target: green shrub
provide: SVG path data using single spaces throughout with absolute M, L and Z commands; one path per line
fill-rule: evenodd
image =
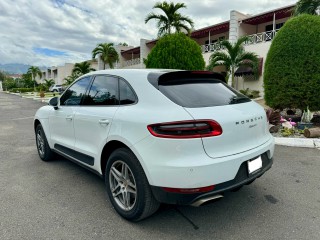
M 203 58 L 200 46 L 193 40 L 191 39 L 183 33 L 178 33 L 174 34 L 170 34 L 163 37 L 157 42 L 155 47 L 151 51 L 147 58 L 144 62 L 147 68 L 157 68 L 172 69 L 195 70 L 203 70 L 205 66 L 205 62 Z
M 12 88 L 16 88 L 17 86 L 17 85 L 16 81 L 11 78 L 7 78 L 7 76 L 3 82 L 3 89 L 8 90 L 6 91 L 10 91 Z
M 272 43 L 266 59 L 264 75 L 265 101 L 268 106 L 275 108 L 296 108 L 305 109 L 308 105 L 311 110 L 320 110 L 320 104 L 319 96 L 320 90 L 320 45 L 319 41 L 320 31 L 320 16 L 300 15 L 287 21 L 277 34 Z

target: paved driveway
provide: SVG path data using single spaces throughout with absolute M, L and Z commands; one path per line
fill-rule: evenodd
M 320 239 L 320 150 L 284 147 L 276 147 L 274 167 L 257 181 L 235 193 L 229 193 L 221 200 L 216 203 L 198 208 L 188 207 L 162 206 L 158 212 L 150 218 L 138 223 L 130 223 L 120 218 L 115 212 L 106 197 L 103 181 L 99 177 L 61 157 L 50 163 L 43 162 L 38 158 L 35 146 L 35 141 L 32 126 L 34 112 L 43 104 L 0 92 L 0 239 L 154 239 L 278 239 Z

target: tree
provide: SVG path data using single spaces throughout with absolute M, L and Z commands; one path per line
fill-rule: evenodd
M 4 72 L 0 71 L 0 81 L 4 81 L 6 78 L 6 74 Z
M 42 76 L 42 73 L 40 69 L 38 68 L 40 67 L 32 66 L 30 67 L 29 68 L 27 73 L 31 74 L 32 80 L 36 81 L 35 80 L 35 79 L 38 75 L 41 79 Z
M 144 61 L 147 68 L 159 68 L 172 69 L 195 70 L 203 70 L 205 66 L 205 62 L 203 58 L 200 46 L 193 40 L 191 39 L 183 33 L 177 33 L 175 34 L 167 35 L 159 39 L 156 45 L 151 51 L 148 56 Z
M 241 66 L 247 66 L 252 67 L 255 76 L 258 77 L 258 72 L 259 62 L 258 57 L 255 53 L 251 52 L 246 52 L 244 49 L 243 44 L 248 38 L 245 36 L 238 39 L 236 43 L 232 44 L 227 40 L 220 41 L 221 47 L 226 50 L 220 51 L 216 51 L 210 56 L 209 60 L 209 64 L 207 67 L 208 70 L 213 70 L 214 67 L 219 66 L 225 66 L 227 73 L 227 75 L 231 75 L 232 82 L 232 87 L 236 86 L 235 85 L 235 81 L 234 74 L 237 68 Z
M 295 108 L 306 109 L 308 105 L 311 110 L 320 110 L 319 94 L 320 90 L 320 48 L 319 40 L 320 32 L 320 17 L 306 14 L 303 14 L 296 17 L 289 19 L 277 34 L 273 40 L 266 58 L 264 74 L 264 79 L 265 99 L 268 106 L 275 108 Z
M 77 74 L 80 76 L 90 72 L 91 71 L 95 71 L 95 69 L 90 67 L 90 62 L 86 61 L 85 62 L 77 63 L 75 65 L 72 71 L 72 73 Z
M 187 8 L 185 4 L 183 3 L 179 3 L 175 4 L 172 2 L 169 3 L 165 1 L 163 2 L 158 2 L 154 5 L 153 9 L 159 9 L 163 11 L 164 15 L 160 14 L 156 14 L 152 12 L 148 14 L 146 18 L 145 17 L 145 22 L 146 24 L 149 20 L 154 19 L 157 21 L 157 27 L 159 28 L 158 33 L 158 37 L 162 36 L 166 34 L 171 34 L 173 28 L 177 31 L 175 32 L 181 32 L 182 29 L 186 30 L 189 34 L 194 25 L 194 24 L 192 20 L 188 17 L 180 14 L 178 10 L 182 8 Z
M 129 45 L 125 42 L 122 43 L 121 41 L 118 45 L 123 46 L 127 46 Z
M 320 0 L 299 0 L 296 5 L 294 9 L 293 15 L 296 16 L 300 15 L 301 14 L 305 14 L 303 13 L 314 15 L 319 15 L 320 13 Z
M 64 85 L 67 86 L 68 86 L 74 82 L 80 75 L 76 73 L 73 72 L 71 75 L 67 76 L 64 80 L 65 81 Z
M 44 82 L 44 87 L 47 92 L 49 89 L 55 82 L 53 79 L 45 79 Z
M 27 74 L 22 74 L 21 81 L 23 85 L 23 87 L 27 88 L 31 88 L 35 86 L 36 85 L 34 80 L 32 78 L 32 74 L 30 73 L 25 73 Z
M 17 86 L 16 82 L 13 78 L 7 77 L 6 77 L 3 82 L 3 88 L 7 91 L 13 88 L 16 88 Z
M 36 91 L 35 86 L 36 86 L 36 82 L 35 80 L 36 76 L 39 76 L 40 78 L 42 77 L 42 73 L 39 68 L 40 67 L 33 66 L 29 67 L 28 72 L 26 73 L 31 74 L 32 79 L 34 83 L 34 91 Z
M 115 45 L 112 43 L 100 43 L 93 49 L 92 54 L 92 58 L 94 58 L 98 55 L 100 55 L 100 59 L 103 61 L 104 65 L 104 70 L 107 63 L 110 67 L 110 68 L 114 68 L 114 66 L 113 64 L 118 61 L 119 61 L 119 56 L 117 52 L 113 46 Z

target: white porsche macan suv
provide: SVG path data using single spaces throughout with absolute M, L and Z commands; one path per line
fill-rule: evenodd
M 204 203 L 222 197 L 225 191 L 236 190 L 242 186 L 250 183 L 271 168 L 273 162 L 274 140 L 268 130 L 268 125 L 264 109 L 256 103 L 223 83 L 223 77 L 217 73 L 202 71 L 185 71 L 153 69 L 104 70 L 93 72 L 80 77 L 59 97 L 52 98 L 47 106 L 42 107 L 36 112 L 34 123 L 38 153 L 42 160 L 49 161 L 57 153 L 91 170 L 104 178 L 108 195 L 116 211 L 123 217 L 132 221 L 137 221 L 152 215 L 158 208 L 160 203 L 177 204 L 199 206 Z

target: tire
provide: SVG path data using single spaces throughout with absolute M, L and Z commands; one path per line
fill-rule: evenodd
M 160 204 L 154 197 L 145 174 L 139 162 L 133 153 L 128 148 L 118 148 L 110 156 L 107 163 L 105 173 L 105 182 L 108 196 L 113 206 L 119 215 L 128 220 L 133 221 L 139 221 L 153 214 L 159 208 Z
M 43 129 L 41 125 L 42 124 L 38 124 L 35 131 L 36 141 L 37 148 L 39 156 L 43 161 L 49 161 L 53 159 L 54 157 L 54 153 L 51 149 L 48 143 Z
M 58 90 L 54 89 L 53 91 L 54 93 L 58 92 Z

